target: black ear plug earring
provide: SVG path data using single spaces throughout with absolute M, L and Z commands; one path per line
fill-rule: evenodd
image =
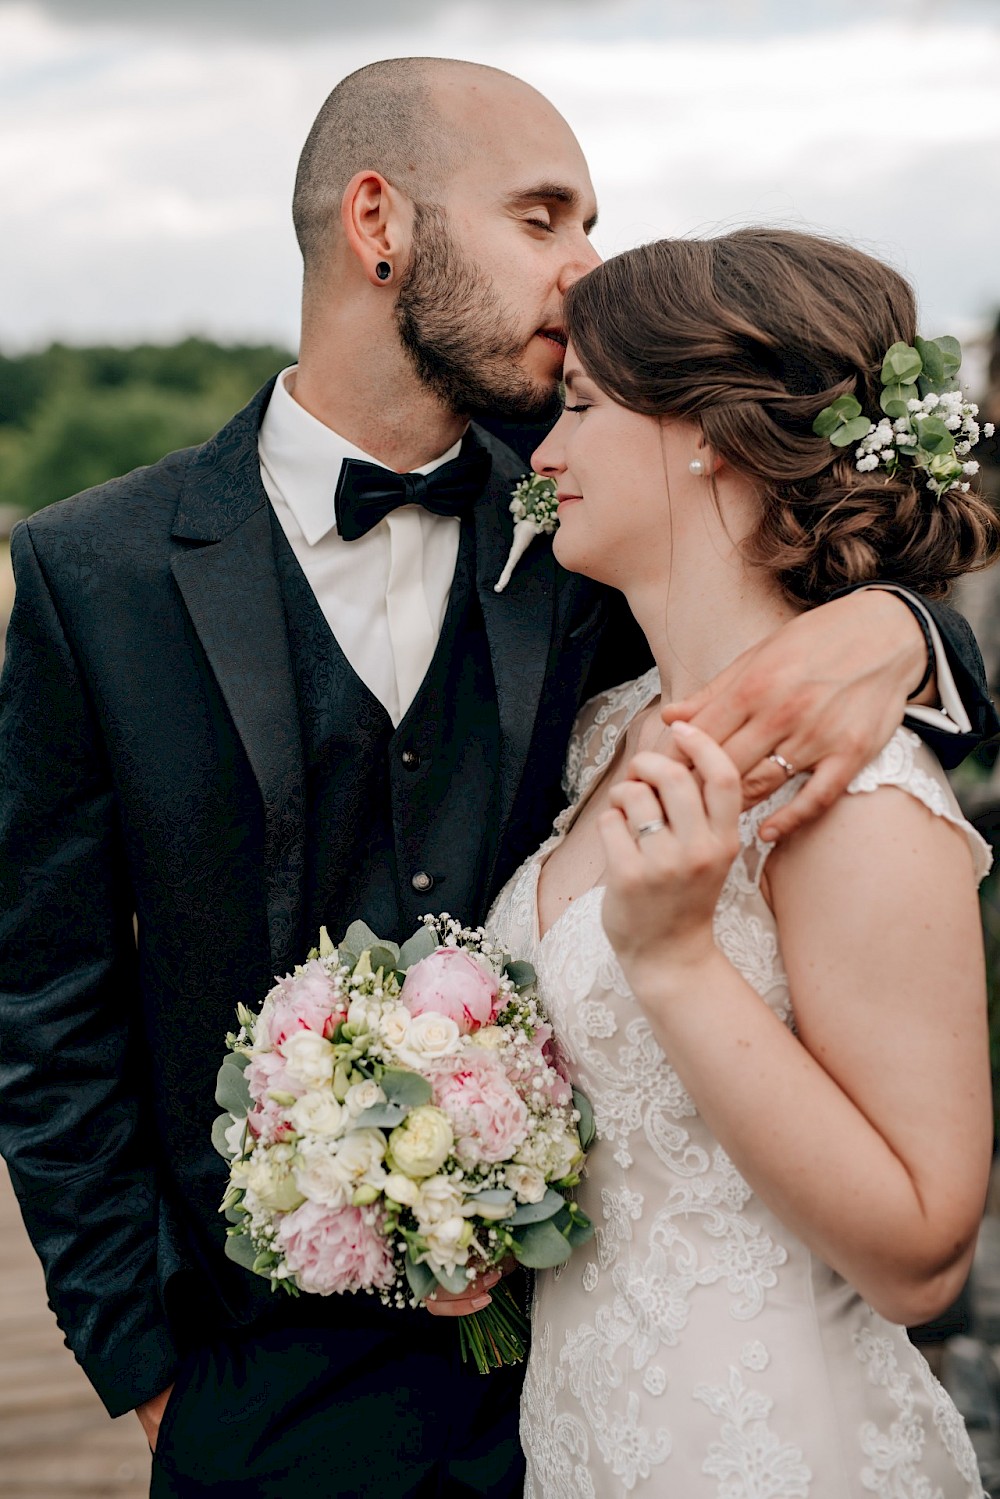
M 375 268 L 376 274 L 381 281 L 387 281 L 390 277 L 392 272 L 390 264 L 384 260 L 377 263 Z

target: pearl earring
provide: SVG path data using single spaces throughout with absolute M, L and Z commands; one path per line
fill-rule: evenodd
M 706 466 L 703 460 L 697 458 L 690 461 L 688 466 L 691 474 L 695 476 L 702 477 L 706 476 Z

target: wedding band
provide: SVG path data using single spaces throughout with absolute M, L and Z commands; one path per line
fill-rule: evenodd
M 666 829 L 667 823 L 661 819 L 656 819 L 642 824 L 636 830 L 636 839 L 640 840 L 644 837 L 657 833 Z
M 787 779 L 791 779 L 796 773 L 794 766 L 788 760 L 775 751 L 766 758 L 778 765 L 783 771 Z

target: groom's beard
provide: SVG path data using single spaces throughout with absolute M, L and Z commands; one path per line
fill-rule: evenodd
M 463 416 L 492 415 L 514 420 L 537 421 L 550 416 L 553 424 L 559 414 L 558 389 L 553 383 L 535 380 L 520 367 L 526 344 L 492 283 L 464 255 L 449 232 L 442 209 L 415 204 L 412 255 L 398 292 L 396 318 L 401 341 L 422 380 L 451 411 Z

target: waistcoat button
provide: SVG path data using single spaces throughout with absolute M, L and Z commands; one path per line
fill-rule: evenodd
M 406 749 L 402 751 L 401 758 L 402 765 L 407 769 L 412 771 L 418 768 L 421 762 L 419 753 L 411 749 Z
M 413 889 L 419 893 L 427 893 L 434 887 L 434 880 L 432 876 L 426 872 L 419 871 L 411 877 L 411 885 Z

